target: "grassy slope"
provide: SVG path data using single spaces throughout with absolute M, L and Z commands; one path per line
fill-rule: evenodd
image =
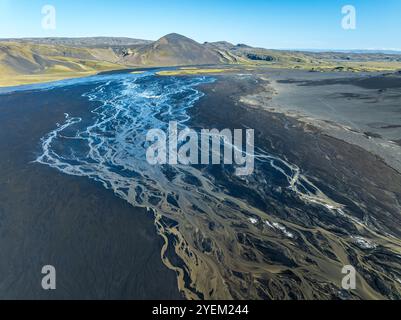
M 136 65 L 140 66 L 155 65 L 177 65 L 194 64 L 198 61 L 205 63 L 210 60 L 219 63 L 237 65 L 244 65 L 254 69 L 260 66 L 268 66 L 276 68 L 282 68 L 303 69 L 320 72 L 329 71 L 351 71 L 356 72 L 367 71 L 392 71 L 401 69 L 401 57 L 366 54 L 353 55 L 337 53 L 312 53 L 272 50 L 253 48 L 222 43 L 217 45 L 209 44 L 205 46 L 179 35 L 169 35 L 152 44 L 137 48 L 131 49 L 129 56 L 123 57 L 110 48 L 104 47 L 91 48 L 21 42 L 0 42 L 0 86 L 10 86 L 92 75 L 102 71 L 120 69 Z
M 252 66 L 266 65 L 279 68 L 302 69 L 321 72 L 328 71 L 374 72 L 401 70 L 401 56 L 387 56 L 371 54 L 360 55 L 352 54 L 320 53 L 314 53 L 291 51 L 286 51 L 272 50 L 253 48 L 237 48 L 229 51 L 242 58 L 241 64 L 245 63 Z M 250 59 L 250 55 L 258 58 Z M 257 60 L 259 59 L 267 59 L 265 60 Z
M 40 82 L 59 80 L 69 78 L 86 76 L 95 74 L 102 71 L 124 68 L 125 67 L 117 63 L 118 59 L 114 52 L 108 49 L 98 49 L 76 48 L 61 46 L 14 43 L 0 43 L 0 86 L 10 86 Z

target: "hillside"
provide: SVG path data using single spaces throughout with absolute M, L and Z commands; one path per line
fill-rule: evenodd
M 253 66 L 266 66 L 278 68 L 306 69 L 313 71 L 393 71 L 401 68 L 401 55 L 380 53 L 342 52 L 308 52 L 273 50 L 251 47 L 244 44 L 235 45 L 225 41 L 201 44 L 189 38 L 173 33 L 165 36 L 156 41 L 152 41 L 128 38 L 99 37 L 85 38 L 41 38 L 7 39 L 0 40 L 0 86 L 6 86 L 37 82 L 49 81 L 66 78 L 84 76 L 102 71 L 125 68 L 152 66 L 174 66 L 231 64 Z
M 123 61 L 128 64 L 138 65 L 161 66 L 191 65 L 214 64 L 226 63 L 223 57 L 216 52 L 216 51 L 193 40 L 175 33 L 164 36 L 155 42 L 139 48 L 139 49 L 130 51 L 128 55 L 124 57 Z
M 100 71 L 123 68 L 119 63 L 120 58 L 115 53 L 112 49 L 106 49 L 98 48 L 94 49 L 86 48 L 79 48 L 56 45 L 49 45 L 13 42 L 0 42 L 0 86 L 9 85 L 17 85 L 23 83 L 29 83 L 47 81 L 72 77 L 76 77 L 94 74 Z
M 50 38 L 22 38 L 18 39 L 14 38 L 6 39 L 0 39 L 0 42 L 14 42 L 34 44 L 52 45 L 56 45 L 76 47 L 99 47 L 128 46 L 132 46 L 143 45 L 148 44 L 154 42 L 149 40 L 136 39 L 123 37 L 92 37 L 70 38 L 65 38 L 61 37 L 57 38 Z

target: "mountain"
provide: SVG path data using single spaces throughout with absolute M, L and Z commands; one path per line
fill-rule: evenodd
M 126 68 L 150 66 L 169 66 L 235 64 L 254 66 L 269 66 L 316 71 L 389 71 L 401 69 L 401 55 L 393 55 L 381 53 L 331 52 L 311 52 L 272 50 L 251 47 L 244 44 L 235 45 L 225 41 L 200 43 L 179 34 L 173 33 L 165 36 L 156 41 L 127 38 L 107 37 L 77 38 L 40 38 L 6 39 L 0 40 L 0 86 L 7 85 L 48 81 L 70 77 L 83 76 L 107 70 Z
M 218 64 L 226 62 L 222 56 L 218 52 L 187 37 L 175 33 L 171 33 L 161 38 L 155 42 L 141 47 L 135 50 L 130 51 L 124 59 L 123 61 L 130 64 L 138 65 L 161 66 L 190 65 Z
M 7 42 L 0 42 L 0 86 L 7 86 L 38 82 L 51 81 L 61 79 L 95 74 L 101 71 L 125 68 L 119 64 L 120 57 L 110 48 L 82 48 L 57 45 L 49 45 L 19 42 L 5 41 Z
M 235 48 L 235 45 L 229 42 L 225 41 L 219 41 L 217 42 L 205 42 L 204 45 L 212 48 L 216 48 L 220 50 L 231 50 Z
M 0 63 L 4 69 L 7 69 L 10 74 L 17 73 L 32 74 L 46 71 L 49 72 L 55 69 L 70 69 L 74 71 L 86 71 L 90 69 L 89 65 L 95 63 L 104 63 L 117 64 L 120 58 L 110 49 L 95 48 L 97 49 L 71 47 L 56 45 L 42 45 L 34 44 L 9 42 L 3 43 L 0 42 Z
M 149 40 L 136 39 L 123 37 L 92 37 L 70 38 L 50 38 L 20 38 L 0 39 L 0 42 L 14 42 L 34 44 L 52 45 L 56 45 L 76 47 L 104 48 L 111 47 L 123 46 L 128 47 L 148 44 L 154 42 Z

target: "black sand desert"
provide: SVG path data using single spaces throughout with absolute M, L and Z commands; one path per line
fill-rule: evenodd
M 228 300 L 401 300 L 401 55 L 397 48 L 368 50 L 362 49 L 266 49 L 241 42 L 235 44 L 225 41 L 199 42 L 177 33 L 170 33 L 156 40 L 121 37 L 57 37 L 68 32 L 62 12 L 59 33 L 49 31 L 42 37 L 3 37 L 0 45 L 0 299 L 11 300 Z M 288 35 L 282 23 L 291 24 L 294 18 L 279 22 L 280 32 L 259 26 L 255 10 L 241 33 L 239 19 L 232 18 L 231 40 L 247 36 L 251 42 L 266 38 L 297 47 L 296 43 L 329 43 L 332 48 L 353 27 L 353 7 L 347 6 L 348 18 L 331 30 L 329 17 L 322 28 L 313 27 L 314 31 L 334 30 L 335 38 L 306 39 L 302 23 L 294 27 L 296 38 Z M 366 22 L 353 34 L 366 36 L 346 38 L 354 45 L 380 43 L 387 37 L 363 31 Z M 110 8 L 107 35 L 123 23 L 124 35 L 135 14 L 124 20 L 125 11 L 114 17 Z M 54 287 L 43 286 L 44 266 L 54 268 Z M 140 27 L 152 33 L 164 15 L 151 14 L 152 28 Z M 223 23 L 219 20 L 221 28 L 212 31 L 214 39 L 223 32 Z M 212 27 L 208 25 L 197 26 L 201 34 Z M 241 12 L 245 17 L 251 6 L 248 2 Z M 188 21 L 186 15 L 174 22 Z
M 1 299 L 176 299 L 181 297 L 176 287 L 175 274 L 164 267 L 160 259 L 162 241 L 155 233 L 152 216 L 144 209 L 134 208 L 99 185 L 81 177 L 72 177 L 32 162 L 37 155 L 40 138 L 58 122 L 63 121 L 65 112 L 88 112 L 83 100 L 73 104 L 60 102 L 60 95 L 68 102 L 81 94 L 83 88 L 72 88 L 68 91 L 26 92 L 1 95 L 1 147 L 3 151 L 1 159 L 1 254 L 0 265 L 2 276 L 0 295 Z M 39 270 L 50 263 L 58 269 L 59 287 L 56 294 L 44 291 L 40 285 L 42 276 Z
M 374 74 L 321 73 L 263 68 L 246 69 L 237 67 L 206 75 L 215 80 L 194 86 L 203 95 L 186 111 L 190 116 L 187 125 L 193 128 L 255 128 L 257 156 L 254 174 L 241 178 L 234 176 L 231 169 L 221 166 L 196 166 L 192 168 L 165 167 L 154 176 L 169 183 L 169 189 L 156 189 L 146 183 L 139 185 L 142 178 L 118 172 L 129 184 L 137 183 L 135 199 L 122 196 L 119 189 L 98 172 L 84 174 L 62 173 L 64 167 L 52 168 L 35 161 L 43 151 L 43 137 L 66 121 L 66 117 L 80 117 L 85 125 L 97 114 L 90 113 L 101 103 L 82 94 L 93 91 L 107 81 L 142 81 L 148 89 L 152 82 L 181 81 L 183 85 L 200 75 L 159 76 L 152 72 L 141 80 L 126 78 L 130 73 L 112 73 L 111 78 L 92 78 L 89 83 L 67 83 L 61 86 L 4 93 L 0 96 L 1 120 L 2 175 L 1 192 L 1 273 L 6 275 L 0 286 L 1 298 L 157 299 L 399 299 L 401 294 L 400 249 L 400 215 L 401 177 L 399 167 L 399 96 L 401 92 L 401 78 L 398 73 Z M 49 263 L 58 267 L 59 287 L 55 294 L 49 294 L 37 286 L 41 275 L 34 271 Z M 354 265 L 358 271 L 358 289 L 351 292 L 341 289 L 342 269 L 344 265 Z M 81 149 L 67 142 L 53 141 L 53 151 L 66 156 Z M 65 138 L 81 128 L 72 127 L 58 135 Z M 313 97 L 317 95 L 328 102 L 319 104 Z M 335 114 L 327 105 L 340 108 Z M 358 116 L 364 108 L 369 112 L 362 117 Z M 303 93 L 301 101 L 296 94 L 300 89 Z

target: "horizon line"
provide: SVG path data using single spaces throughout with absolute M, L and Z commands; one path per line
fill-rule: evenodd
M 345 52 L 360 51 L 364 51 L 379 52 L 377 51 L 400 52 L 401 54 L 401 48 L 294 48 L 272 47 L 254 46 L 248 45 L 254 48 L 259 48 L 269 50 L 292 51 L 305 51 L 309 52 L 318 51 L 322 52 L 326 51 L 335 52 Z M 129 36 L 114 36 L 98 35 L 96 36 L 47 36 L 43 37 L 35 36 L 13 37 L 5 37 L 7 38 L 0 37 L 0 41 L 7 40 L 16 40 L 39 39 L 78 39 L 101 38 L 122 38 L 135 40 L 152 41 L 154 42 L 158 40 L 149 39 L 145 39 Z M 207 43 L 226 42 L 232 43 L 226 40 L 221 40 L 217 41 L 213 41 L 197 42 L 203 44 Z M 232 45 L 247 45 L 246 42 L 242 42 Z M 183 35 L 183 36 L 195 41 L 197 41 L 189 37 Z M 165 35 L 172 34 L 173 33 L 169 33 Z M 160 37 L 163 38 L 164 36 Z

